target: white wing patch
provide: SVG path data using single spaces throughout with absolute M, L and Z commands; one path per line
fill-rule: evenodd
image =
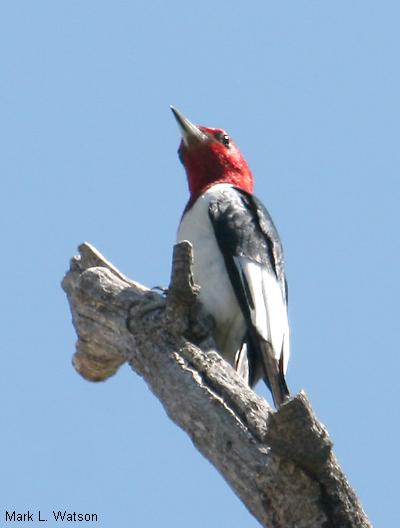
M 276 277 L 260 264 L 243 257 L 234 257 L 235 264 L 239 272 L 250 309 L 252 323 L 261 337 L 272 345 L 275 358 L 279 361 L 282 354 L 283 368 L 284 373 L 286 373 L 289 357 L 289 329 L 286 302 L 285 302 L 282 291 Z

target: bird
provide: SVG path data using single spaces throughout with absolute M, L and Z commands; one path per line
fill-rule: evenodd
M 290 396 L 285 377 L 289 358 L 289 335 L 287 282 L 285 276 L 282 244 L 274 224 L 267 210 L 262 203 L 253 193 L 253 175 L 245 159 L 229 135 L 222 129 L 195 125 L 179 111 L 171 106 L 172 112 L 178 124 L 181 134 L 178 156 L 186 172 L 190 196 L 178 227 L 177 242 L 188 240 L 192 245 L 194 282 L 200 286 L 199 301 L 214 321 L 213 337 L 220 355 L 232 365 L 249 386 L 253 387 L 262 377 L 271 392 L 275 407 L 279 408 Z

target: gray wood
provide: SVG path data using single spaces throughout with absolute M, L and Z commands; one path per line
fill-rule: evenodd
M 196 302 L 198 291 L 191 273 L 191 245 L 186 241 L 175 246 L 171 282 L 167 298 L 125 277 L 92 246 L 85 243 L 80 246 L 80 256 L 74 257 L 62 284 L 70 304 L 73 322 L 78 336 L 73 365 L 84 378 L 93 381 L 105 380 L 116 372 L 125 361 L 142 377 L 163 405 L 169 417 L 189 435 L 197 449 L 214 465 L 237 495 L 262 525 L 272 528 L 358 528 L 371 526 L 332 452 L 332 443 L 325 428 L 316 418 L 303 391 L 283 405 L 278 412 L 274 412 L 265 400 L 253 392 L 215 351 L 209 333 L 212 323 Z

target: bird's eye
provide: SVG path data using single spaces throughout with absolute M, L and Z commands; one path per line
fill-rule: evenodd
M 230 143 L 230 139 L 228 135 L 221 132 L 216 132 L 214 135 L 215 139 L 216 139 L 220 142 L 227 147 L 229 147 Z

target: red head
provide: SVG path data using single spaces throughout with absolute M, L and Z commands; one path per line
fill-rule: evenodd
M 229 183 L 241 189 L 251 193 L 253 189 L 253 180 L 251 172 L 245 160 L 235 145 L 224 130 L 194 125 L 177 110 L 171 107 L 182 133 L 182 140 L 178 152 L 180 158 L 186 170 L 191 197 L 190 203 L 194 202 L 198 196 L 211 186 L 218 183 Z

